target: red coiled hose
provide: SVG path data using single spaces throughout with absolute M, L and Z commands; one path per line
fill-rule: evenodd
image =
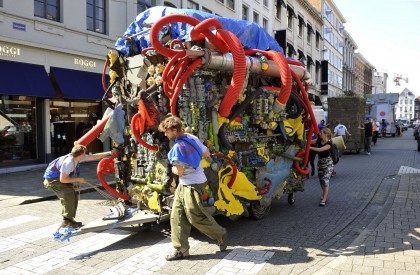
M 118 154 L 115 154 L 109 158 L 105 158 L 101 160 L 98 164 L 97 169 L 97 175 L 99 180 L 104 188 L 110 193 L 115 196 L 124 200 L 129 200 L 131 196 L 124 194 L 123 194 L 110 187 L 104 177 L 104 174 L 115 174 L 114 161 L 114 160 L 117 155 Z

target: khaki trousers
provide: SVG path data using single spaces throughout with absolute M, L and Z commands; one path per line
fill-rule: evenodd
M 215 221 L 215 220 L 204 208 L 202 200 L 202 195 L 204 192 L 206 183 L 201 184 L 185 185 L 179 184 L 176 190 L 171 215 L 171 237 L 174 248 L 180 250 L 189 249 L 188 237 L 190 236 L 191 226 L 193 226 L 213 240 L 217 240 L 222 238 L 226 234 L 226 230 Z
M 62 214 L 63 218 L 71 220 L 75 218 L 76 213 L 78 204 L 78 195 L 74 189 L 73 184 L 63 183 L 60 182 L 59 179 L 45 179 L 44 184 L 45 188 L 49 189 L 54 191 L 57 196 L 60 200 L 62 207 Z

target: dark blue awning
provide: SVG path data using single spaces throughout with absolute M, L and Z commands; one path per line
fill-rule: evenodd
M 0 94 L 38 97 L 51 98 L 57 98 L 57 94 L 54 89 L 46 71 L 44 66 L 40 65 L 25 63 L 4 60 L 0 60 L 0 66 L 1 70 L 0 79 Z
M 56 83 L 65 99 L 76 99 L 97 100 L 101 100 L 104 94 L 104 90 L 102 86 L 102 75 L 98 73 L 89 72 L 76 70 L 53 67 L 50 68 L 51 77 Z

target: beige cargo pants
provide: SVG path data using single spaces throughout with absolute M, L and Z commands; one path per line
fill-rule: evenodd
M 77 209 L 78 205 L 78 196 L 72 184 L 62 183 L 57 179 L 45 179 L 44 184 L 45 188 L 53 190 L 57 196 L 60 200 L 62 207 L 62 217 L 70 220 L 73 220 L 76 214 Z
M 222 238 L 226 234 L 226 230 L 216 222 L 214 218 L 205 210 L 202 200 L 202 195 L 204 192 L 206 183 L 201 184 L 185 185 L 179 184 L 176 190 L 171 215 L 171 237 L 174 248 L 180 250 L 189 249 L 188 237 L 190 236 L 191 226 L 193 226 L 213 240 L 217 240 Z

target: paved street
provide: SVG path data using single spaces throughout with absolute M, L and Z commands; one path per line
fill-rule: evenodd
M 232 221 L 224 217 L 217 217 L 218 221 L 229 230 L 229 246 L 227 252 L 221 253 L 215 243 L 196 231 L 191 232 L 191 259 L 177 262 L 166 262 L 163 257 L 171 251 L 168 222 L 154 226 L 150 232 L 141 231 L 138 227 L 111 229 L 102 232 L 88 233 L 73 237 L 70 242 L 62 243 L 52 241 L 51 236 L 60 223 L 60 207 L 58 199 L 44 200 L 54 194 L 42 187 L 43 169 L 38 168 L 31 171 L 0 174 L 0 274 L 315 274 L 420 274 L 420 152 L 410 130 L 402 137 L 379 139 L 370 156 L 363 154 L 345 154 L 336 167 L 337 176 L 331 180 L 331 186 L 326 207 L 318 207 L 321 190 L 316 177 L 311 177 L 307 182 L 304 192 L 296 194 L 296 204 L 289 206 L 286 196 L 274 202 L 269 217 L 259 221 L 244 219 Z M 108 212 L 108 207 L 97 193 L 86 193 L 81 195 L 77 219 L 85 224 L 101 217 Z M 95 179 L 96 163 L 84 164 L 82 172 L 92 182 L 99 182 Z

